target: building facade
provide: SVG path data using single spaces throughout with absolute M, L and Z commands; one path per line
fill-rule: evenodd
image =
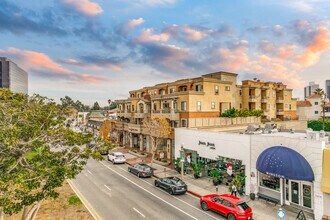
M 326 80 L 325 83 L 325 90 L 324 91 L 326 92 L 328 100 L 329 98 L 330 100 L 330 80 Z
M 299 119 L 306 120 L 318 120 L 322 118 L 323 116 L 323 108 L 324 110 L 324 117 L 326 118 L 330 118 L 330 103 L 328 102 L 323 102 L 322 97 L 322 96 L 317 94 L 313 94 L 310 96 L 306 97 L 305 101 L 297 101 L 297 114 Z
M 4 57 L 0 57 L 0 88 L 7 88 L 11 90 L 12 92 L 23 93 L 28 94 L 28 75 L 26 71 L 25 71 L 21 68 L 15 63 L 8 59 Z
M 280 83 L 245 80 L 242 85 L 237 85 L 237 74 L 225 72 L 216 72 L 189 79 L 183 79 L 167 83 L 163 83 L 129 92 L 129 98 L 121 100 L 116 100 L 118 109 L 116 127 L 117 142 L 131 147 L 135 147 L 141 150 L 150 150 L 150 135 L 143 127 L 143 119 L 149 117 L 165 117 L 173 128 L 180 127 L 190 127 L 189 121 L 192 119 L 202 119 L 218 118 L 220 114 L 231 108 L 242 109 L 247 109 L 264 110 L 266 117 L 270 119 L 277 118 L 282 119 L 296 119 L 296 100 L 292 98 L 292 90 L 287 88 L 287 86 Z M 165 138 L 163 144 L 167 158 L 171 159 L 171 151 L 174 149 L 173 138 Z
M 314 95 L 315 89 L 319 88 L 319 84 L 315 84 L 315 82 L 313 81 L 308 83 L 310 84 L 309 85 L 305 87 L 304 88 L 304 98 L 305 98 L 312 95 L 313 93 Z
M 259 197 L 268 197 L 278 201 L 280 205 L 290 206 L 293 209 L 302 210 L 314 216 L 314 218 L 320 220 L 324 215 L 329 216 L 329 196 L 330 188 L 329 169 L 323 171 L 322 164 L 329 164 L 330 154 L 327 162 L 324 158 L 324 150 L 330 150 L 329 138 L 318 132 L 308 131 L 301 133 L 282 132 L 258 134 L 247 134 L 231 132 L 217 132 L 204 130 L 181 128 L 175 128 L 175 158 L 184 157 L 185 164 L 201 162 L 207 170 L 209 165 L 216 161 L 222 162 L 218 169 L 222 169 L 222 173 L 228 172 L 228 167 L 233 175 L 237 175 L 238 171 L 243 169 L 246 177 L 244 187 L 245 194 L 255 193 Z M 225 181 L 225 176 L 223 175 L 223 184 Z M 187 160 L 186 155 L 189 155 L 189 161 Z

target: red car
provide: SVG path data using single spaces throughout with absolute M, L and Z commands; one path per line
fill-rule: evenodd
M 252 209 L 243 201 L 238 198 L 238 197 L 227 194 L 217 195 L 219 194 L 212 194 L 208 195 L 205 195 L 200 198 L 200 202 L 201 208 L 205 211 L 209 210 L 209 209 L 217 212 L 224 216 L 229 220 L 248 220 L 252 219 L 253 213 L 252 214 Z

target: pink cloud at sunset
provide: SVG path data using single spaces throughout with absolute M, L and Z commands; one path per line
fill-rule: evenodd
M 149 28 L 148 29 L 144 29 L 141 34 L 136 40 L 136 41 L 140 43 L 151 42 L 164 42 L 168 41 L 170 36 L 166 33 L 162 33 L 158 35 L 157 34 L 153 34 L 154 30 L 155 29 Z
M 93 84 L 105 83 L 109 83 L 112 81 L 108 79 L 107 78 L 100 75 L 83 74 L 80 75 L 82 81 L 85 82 Z
M 319 61 L 321 53 L 330 50 L 330 41 L 329 36 L 330 38 L 330 32 L 328 28 L 323 26 L 317 28 L 314 34 L 312 39 L 307 46 L 303 54 L 297 56 L 297 61 L 301 64 L 307 67 L 315 64 Z
M 128 24 L 131 28 L 132 27 L 140 25 L 146 21 L 142 18 L 137 18 L 139 19 L 133 19 L 128 22 Z
M 57 73 L 62 74 L 70 74 L 74 73 L 70 70 L 64 68 L 60 65 L 56 63 L 50 58 L 45 54 L 27 50 L 22 50 L 15 48 L 11 47 L 6 51 L 1 52 L 7 56 L 9 56 L 8 55 L 19 61 L 19 64 L 24 68 L 28 70 L 35 69 L 43 69 Z
M 88 16 L 93 16 L 99 14 L 103 12 L 103 10 L 99 4 L 88 0 L 60 0 L 60 3 L 64 4 L 64 5 Z
M 60 62 L 66 64 L 76 66 L 83 68 L 85 68 L 97 70 L 101 70 L 105 68 L 106 67 L 108 67 L 114 70 L 118 70 L 116 71 L 122 70 L 122 69 L 121 65 L 113 63 L 107 63 L 102 66 L 97 64 L 89 63 L 84 62 L 76 60 L 77 59 L 66 59 L 64 60 L 60 60 Z

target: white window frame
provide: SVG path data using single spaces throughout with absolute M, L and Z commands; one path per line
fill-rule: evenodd
M 201 111 L 202 109 L 202 102 L 201 101 L 197 101 L 197 111 Z

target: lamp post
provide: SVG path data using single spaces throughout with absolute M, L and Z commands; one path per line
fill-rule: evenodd
M 182 142 L 180 151 L 181 163 L 181 178 L 183 181 L 184 167 L 184 153 L 183 144 Z

